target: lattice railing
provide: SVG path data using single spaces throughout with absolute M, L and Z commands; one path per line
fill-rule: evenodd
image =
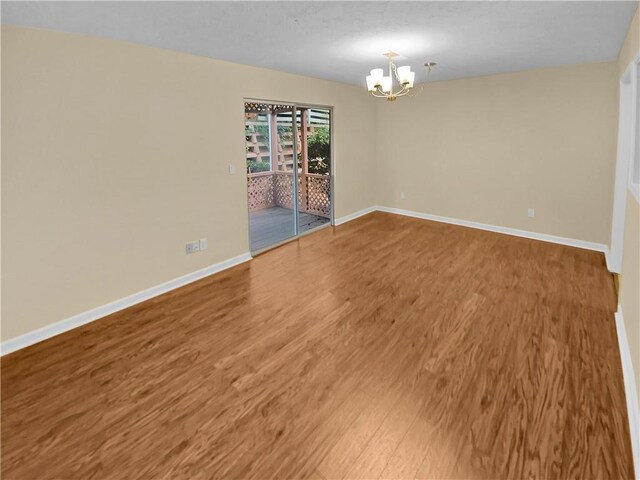
M 253 211 L 276 206 L 293 209 L 293 173 L 287 172 L 266 172 L 248 175 L 248 194 L 249 210 Z M 330 197 L 330 177 L 325 175 L 308 174 L 298 176 L 298 207 L 301 211 L 324 217 L 329 219 L 331 210 Z M 306 184 L 306 190 L 303 186 L 303 180 Z
M 323 175 L 307 175 L 302 178 L 306 178 L 307 187 L 306 192 L 307 196 L 306 203 L 306 212 L 329 218 L 330 216 L 330 180 L 329 176 Z
M 248 176 L 248 195 L 249 211 L 253 211 L 276 206 L 275 205 L 274 184 L 274 175 L 270 172 L 266 174 L 256 174 Z
M 275 183 L 275 192 L 274 197 L 276 206 L 293 209 L 293 173 L 282 172 L 274 173 Z

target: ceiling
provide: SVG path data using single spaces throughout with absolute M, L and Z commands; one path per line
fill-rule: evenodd
M 638 3 L 621 1 L 461 2 L 456 1 L 438 2 L 246 2 L 242 1 L 220 2 L 143 1 L 109 2 L 1 2 L 2 23 L 36 27 L 99 36 L 341 82 L 364 85 L 364 76 L 370 69 L 386 65 L 382 52 L 391 49 L 404 56 L 397 64 L 410 64 L 417 73 L 417 83 L 424 79 L 424 62 L 428 60 L 438 62 L 431 79 L 440 80 L 579 63 L 613 60 L 617 55 Z

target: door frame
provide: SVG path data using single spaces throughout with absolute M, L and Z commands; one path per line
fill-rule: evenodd
M 251 251 L 251 237 L 249 205 L 247 203 L 247 213 L 248 225 L 247 232 L 249 248 L 252 255 L 260 254 L 311 233 L 330 226 L 335 226 L 335 166 L 334 143 L 334 107 L 332 106 L 311 103 L 301 102 L 282 101 L 270 99 L 263 99 L 252 97 L 243 97 L 243 113 L 245 103 L 249 102 L 274 104 L 291 106 L 293 110 L 292 117 L 292 122 L 296 133 L 293 137 L 294 152 L 297 152 L 298 145 L 297 136 L 297 111 L 302 108 L 307 109 L 315 108 L 329 111 L 330 145 L 329 186 L 330 194 L 330 217 L 328 223 L 300 233 L 299 228 L 298 193 L 298 181 L 299 175 L 296 161 L 293 178 L 293 199 L 294 235 L 270 246 L 256 251 Z M 248 191 L 248 182 L 245 172 L 245 196 Z M 246 157 L 244 159 L 245 170 L 246 172 Z
M 630 62 L 619 81 L 619 111 L 617 153 L 614 187 L 611 238 L 609 261 L 608 269 L 613 273 L 621 274 L 623 257 L 626 208 L 633 165 L 633 157 L 636 145 L 640 140 L 637 133 L 638 125 L 636 125 L 638 114 L 637 110 L 638 80 L 638 70 L 637 66 L 640 62 L 640 54 Z

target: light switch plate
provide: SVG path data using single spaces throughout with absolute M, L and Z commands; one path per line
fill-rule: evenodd
M 199 240 L 199 247 L 200 251 L 206 250 L 208 246 L 208 243 L 207 238 L 203 238 Z
M 236 166 L 233 164 L 229 164 L 229 174 L 232 175 L 236 174 Z

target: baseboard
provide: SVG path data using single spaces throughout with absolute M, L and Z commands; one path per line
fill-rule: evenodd
M 628 416 L 635 471 L 635 478 L 640 480 L 640 408 L 637 395 L 637 387 L 634 374 L 632 359 L 625 327 L 621 306 L 618 306 L 618 310 L 615 314 L 616 327 L 622 366 Z
M 337 226 L 353 220 L 357 218 L 372 212 L 376 210 L 376 206 L 372 206 L 348 215 L 338 218 L 334 221 L 334 225 Z
M 615 274 L 620 274 L 621 272 L 617 270 L 619 269 L 614 268 L 611 262 L 610 254 L 610 250 L 608 246 L 606 245 L 602 245 L 606 263 L 607 269 L 610 273 Z
M 188 284 L 221 271 L 245 262 L 252 258 L 249 252 L 204 268 L 158 285 L 79 314 L 12 339 L 3 342 L 0 346 L 0 355 L 5 355 L 16 351 L 101 318 Z
M 98 319 L 205 277 L 252 259 L 249 252 L 227 260 L 169 281 L 96 308 L 4 342 L 0 346 L 0 355 L 5 355 L 10 353 Z M 338 226 L 375 211 L 379 211 L 490 231 L 505 234 L 592 250 L 604 253 L 609 266 L 609 253 L 607 245 L 544 234 L 446 217 L 383 206 L 372 206 L 339 218 L 333 223 Z
M 551 235 L 504 227 L 447 217 L 406 210 L 382 206 L 377 206 L 375 209 L 379 211 L 407 216 L 473 228 L 499 233 L 526 238 L 591 250 L 600 252 L 604 254 L 607 261 L 609 254 L 607 245 L 590 242 Z

